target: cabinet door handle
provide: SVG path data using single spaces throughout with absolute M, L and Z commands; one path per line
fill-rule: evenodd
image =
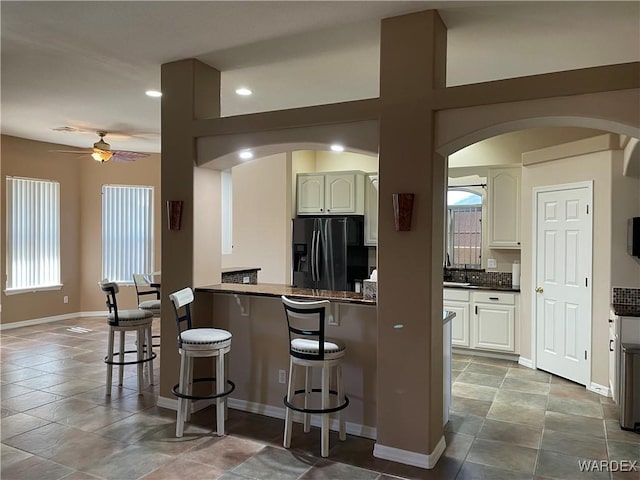
M 489 297 L 490 300 L 497 301 L 499 300 L 499 297 Z
M 614 351 L 613 346 L 613 340 L 611 339 L 610 338 L 609 347 L 610 352 L 613 352 Z
M 475 313 L 477 316 L 478 312 L 478 308 L 476 304 L 475 309 Z

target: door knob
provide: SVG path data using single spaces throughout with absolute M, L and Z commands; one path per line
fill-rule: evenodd
M 538 293 L 543 293 L 543 288 L 541 287 L 536 287 L 535 292 Z

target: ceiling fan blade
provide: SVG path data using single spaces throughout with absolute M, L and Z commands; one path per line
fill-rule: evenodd
M 49 150 L 49 152 L 64 153 L 83 154 L 88 154 L 92 153 L 92 150 Z
M 114 150 L 113 153 L 112 160 L 118 161 L 122 161 L 127 162 L 134 161 L 139 158 L 149 157 L 149 154 L 138 152 L 118 150 Z

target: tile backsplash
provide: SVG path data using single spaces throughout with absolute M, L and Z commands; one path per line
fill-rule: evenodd
M 640 305 L 640 288 L 613 287 L 612 292 L 612 304 L 635 305 Z
M 512 286 L 512 272 L 487 272 L 483 270 L 477 270 L 450 268 L 444 268 L 444 281 L 463 282 L 468 282 L 474 285 L 487 286 Z

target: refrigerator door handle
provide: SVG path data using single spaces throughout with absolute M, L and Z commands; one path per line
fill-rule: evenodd
M 311 269 L 312 281 L 316 281 L 315 264 L 315 244 L 316 232 L 315 227 L 312 233 L 311 250 L 310 254 L 311 258 L 310 264 L 311 262 Z
M 314 260 L 316 272 L 316 278 L 315 280 L 319 282 L 320 280 L 320 272 L 318 260 L 319 260 L 320 240 L 321 233 L 319 228 L 317 232 L 316 239 L 315 256 Z M 320 226 L 321 226 L 319 221 Z

